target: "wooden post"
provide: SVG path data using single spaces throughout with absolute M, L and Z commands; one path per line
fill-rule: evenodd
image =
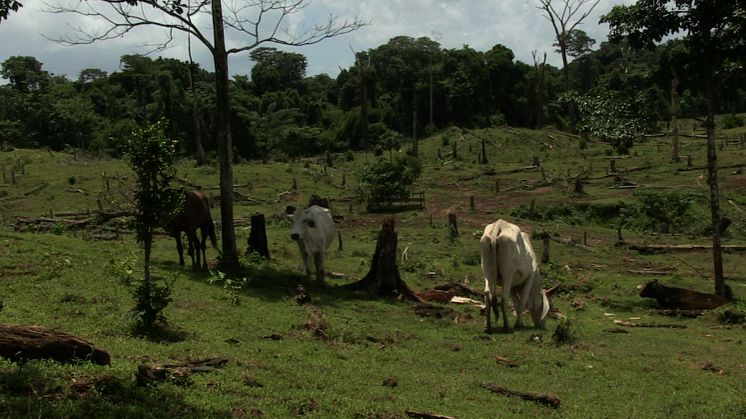
M 615 173 L 617 172 L 616 167 L 616 161 L 613 159 L 611 159 L 609 163 L 609 172 L 611 173 Z
M 742 133 L 740 137 L 740 148 L 743 149 L 744 149 L 744 144 L 746 141 L 746 133 Z
M 587 245 L 587 232 L 584 232 L 583 241 L 583 243 L 586 247 Z
M 431 213 L 429 216 L 429 226 L 432 227 L 433 227 L 433 218 Z
M 101 204 L 101 199 L 99 198 L 97 198 L 97 206 L 99 211 L 103 211 L 102 202 Z
M 488 159 L 486 153 L 485 139 L 483 138 L 481 138 L 481 151 L 482 159 L 481 163 L 484 164 L 488 164 Z
M 453 159 L 456 160 L 457 160 L 457 144 L 455 140 L 452 144 L 452 151 Z
M 349 214 L 352 214 L 353 212 L 353 206 L 352 202 L 349 202 L 348 211 Z
M 292 190 L 297 190 L 297 181 L 295 177 L 293 177 L 292 180 Z
M 338 251 L 343 251 L 343 245 L 341 233 L 342 232 L 338 231 Z
M 500 181 L 501 180 L 497 179 L 495 181 L 495 191 L 496 193 L 500 193 Z
M 16 180 L 15 171 L 13 170 L 11 170 L 11 184 L 14 185 L 16 184 Z
M 470 198 L 470 211 L 474 212 L 475 210 L 475 200 L 473 195 L 471 195 Z
M 452 213 L 448 213 L 449 234 L 451 240 L 455 240 L 459 235 L 457 223 L 457 218 L 456 214 Z
M 692 165 L 692 157 L 693 156 L 689 155 L 687 157 L 687 169 L 691 169 Z
M 622 235 L 622 229 L 620 225 L 617 230 L 618 234 L 618 243 L 624 243 L 624 241 Z
M 2 168 L 3 182 L 3 183 L 7 183 L 7 180 L 5 167 L 3 164 Z
M 442 158 L 440 149 L 437 149 L 437 160 L 441 160 Z
M 546 181 L 546 176 L 545 171 L 543 166 L 539 169 L 541 169 L 542 180 L 545 181 Z
M 541 166 L 539 157 L 537 156 L 533 156 L 533 158 L 532 165 L 536 167 L 540 167 Z
M 341 186 L 344 188 L 346 185 L 346 173 L 343 172 L 342 177 Z

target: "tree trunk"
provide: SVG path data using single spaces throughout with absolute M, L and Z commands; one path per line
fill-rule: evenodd
M 679 146 L 678 115 L 680 111 L 678 92 L 678 77 L 677 72 L 673 71 L 671 82 L 671 119 L 672 135 L 671 162 L 679 162 Z
M 566 93 L 569 93 L 571 89 L 569 71 L 567 58 L 566 51 L 566 46 L 565 42 L 560 40 L 559 45 L 560 43 L 561 54 L 563 65 L 563 74 L 565 83 Z M 576 133 L 576 122 L 575 109 L 574 104 L 570 101 L 568 104 L 568 114 L 570 121 L 570 132 L 574 134 Z
M 708 110 L 706 121 L 707 145 L 708 173 L 708 182 L 710 189 L 710 201 L 712 233 L 713 267 L 713 271 L 715 282 L 715 293 L 721 296 L 725 296 L 725 286 L 723 270 L 723 264 L 721 244 L 721 236 L 719 227 L 720 221 L 719 197 L 717 171 L 717 154 L 714 128 L 715 104 L 715 93 L 712 87 L 708 84 L 707 94 Z
M 395 222 L 393 217 L 388 217 L 383 220 L 382 228 L 379 234 L 377 243 L 370 270 L 366 276 L 360 280 L 350 285 L 352 287 L 366 290 L 372 294 L 382 297 L 386 297 L 393 296 L 398 298 L 421 302 L 421 300 L 407 285 L 401 278 L 396 261 L 397 261 L 397 234 L 394 230 L 394 226 Z
M 70 362 L 80 360 L 88 360 L 99 365 L 110 365 L 110 355 L 105 351 L 96 348 L 90 343 L 78 337 L 41 326 L 35 326 L 12 324 L 0 324 L 0 356 L 14 361 L 28 359 L 50 359 L 60 362 Z
M 367 79 L 365 75 L 365 69 L 362 60 L 358 59 L 360 92 L 361 120 L 361 150 L 367 150 L 369 146 L 368 102 L 367 87 Z
M 188 37 L 188 44 L 189 66 L 188 78 L 190 91 L 192 95 L 192 120 L 194 128 L 194 134 L 195 148 L 196 146 L 194 157 L 198 166 L 204 165 L 207 161 L 202 142 L 201 131 L 200 116 L 198 106 L 198 102 L 196 90 L 194 83 L 194 77 L 193 73 L 194 69 L 194 64 L 191 51 L 191 34 Z
M 263 214 L 256 214 L 251 216 L 251 231 L 248 240 L 248 246 L 247 253 L 255 252 L 267 259 L 270 258 L 266 233 L 265 218 Z
M 217 116 L 216 133 L 219 155 L 221 203 L 222 248 L 223 264 L 229 267 L 235 267 L 239 266 L 234 228 L 233 215 L 234 198 L 232 164 L 232 146 L 230 112 L 228 58 L 225 47 L 225 43 L 221 0 L 212 0 L 212 12 L 214 36 L 214 45 L 213 55 L 215 67 Z

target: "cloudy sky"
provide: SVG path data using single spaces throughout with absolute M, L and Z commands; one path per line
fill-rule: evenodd
M 394 36 L 405 35 L 415 37 L 426 36 L 439 42 L 443 48 L 459 48 L 466 45 L 481 51 L 486 51 L 496 44 L 502 44 L 513 50 L 517 60 L 532 64 L 531 51 L 547 52 L 549 63 L 559 67 L 560 59 L 551 46 L 554 36 L 551 26 L 536 7 L 537 0 L 307 0 L 307 7 L 287 19 L 288 29 L 307 27 L 315 22 L 323 24 L 331 13 L 342 19 L 358 18 L 371 24 L 355 32 L 314 45 L 291 49 L 307 56 L 309 75 L 325 73 L 335 77 L 341 68 L 347 68 L 353 64 L 353 51 L 363 51 L 385 43 Z M 153 49 L 151 45 L 166 38 L 162 30 L 150 28 L 139 28 L 120 38 L 88 45 L 64 46 L 48 39 L 73 34 L 75 27 L 93 28 L 102 27 L 102 20 L 85 20 L 77 16 L 45 13 L 43 0 L 22 0 L 24 7 L 0 24 L 0 63 L 11 56 L 20 55 L 34 56 L 44 64 L 44 69 L 55 74 L 64 74 L 74 80 L 84 68 L 99 68 L 111 73 L 119 68 L 119 59 L 123 54 L 146 53 Z M 613 4 L 630 4 L 635 0 L 600 0 L 598 6 L 580 27 L 599 43 L 607 39 L 608 27 L 598 24 L 599 16 L 609 11 Z M 230 68 L 231 74 L 249 74 L 251 63 L 247 53 L 231 55 Z M 188 58 L 185 39 L 177 39 L 173 46 L 162 52 L 154 54 L 184 60 Z M 204 68 L 212 70 L 212 62 L 208 52 L 193 41 L 193 55 Z M 242 45 L 240 34 L 228 31 L 226 35 L 230 45 Z M 240 3 L 248 0 L 225 0 L 223 4 Z M 54 4 L 68 0 L 45 0 Z M 554 0 L 558 5 L 565 0 Z

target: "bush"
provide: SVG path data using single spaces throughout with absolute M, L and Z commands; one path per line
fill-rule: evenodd
M 729 114 L 722 118 L 722 125 L 724 129 L 731 129 L 740 127 L 745 125 L 744 120 L 741 116 L 733 114 Z
M 670 192 L 664 193 L 649 191 L 638 190 L 633 194 L 641 204 L 628 214 L 628 224 L 633 227 L 637 227 L 646 230 L 663 233 L 670 233 L 681 228 L 689 223 L 691 218 L 690 211 L 692 204 L 692 198 L 678 192 Z
M 410 156 L 403 158 L 391 159 L 379 158 L 372 163 L 363 167 L 359 176 L 362 182 L 369 187 L 370 193 L 374 196 L 383 196 L 402 195 L 406 193 L 409 186 L 413 184 L 422 171 L 422 164 L 418 158 Z

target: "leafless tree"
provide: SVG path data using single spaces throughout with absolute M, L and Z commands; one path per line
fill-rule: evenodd
M 568 40 L 571 34 L 593 10 L 601 0 L 560 0 L 556 1 L 550 0 L 539 0 L 539 8 L 544 16 L 552 25 L 560 50 L 563 66 L 563 74 L 565 82 L 566 91 L 570 91 L 570 82 L 567 55 Z M 568 109 L 571 126 L 571 130 L 574 134 L 576 121 L 574 106 L 570 102 Z M 561 7 L 554 7 L 558 5 Z
M 336 15 L 329 15 L 326 21 L 294 31 L 289 30 L 289 17 L 300 12 L 310 4 L 308 0 L 213 0 L 46 0 L 46 11 L 95 19 L 96 24 L 72 27 L 72 32 L 55 40 L 67 45 L 87 44 L 121 37 L 142 26 L 162 28 L 165 32 L 163 40 L 151 46 L 153 51 L 161 50 L 173 44 L 176 33 L 188 34 L 201 42 L 211 52 L 214 62 L 216 80 L 217 128 L 215 133 L 219 152 L 223 263 L 237 267 L 238 259 L 233 218 L 233 200 L 232 141 L 231 134 L 228 59 L 228 55 L 246 52 L 267 43 L 291 46 L 305 46 L 354 31 L 367 24 L 358 18 L 341 20 Z M 243 41 L 238 45 L 227 48 L 225 40 L 225 30 L 238 34 Z

